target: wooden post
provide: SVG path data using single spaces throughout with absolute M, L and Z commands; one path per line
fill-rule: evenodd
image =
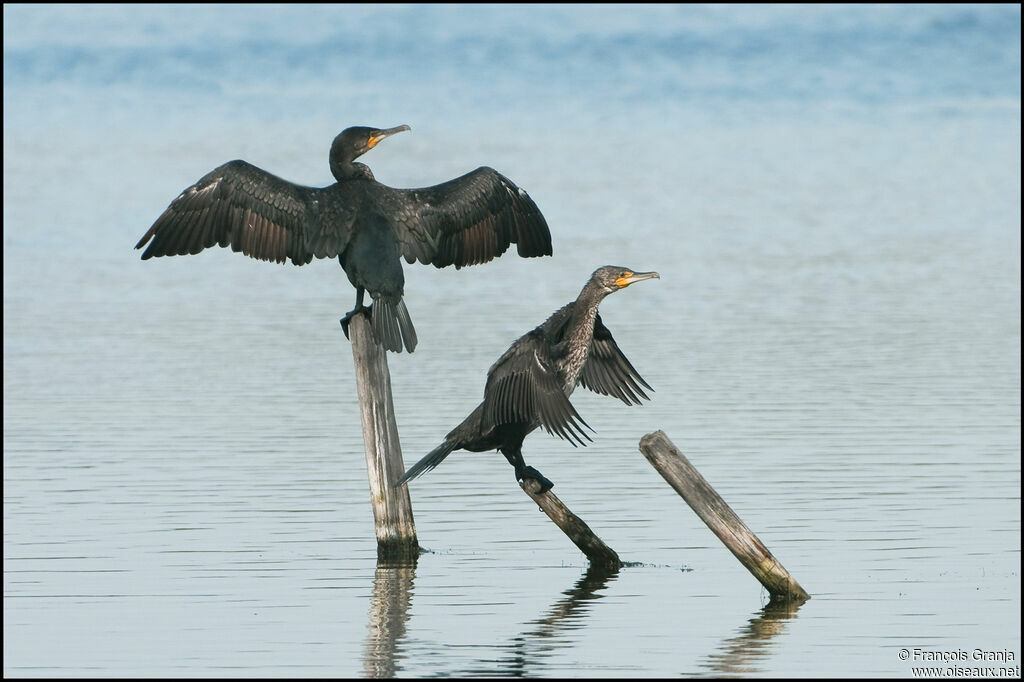
M 539 493 L 541 485 L 534 479 L 528 478 L 519 483 L 521 487 L 548 516 L 588 558 L 592 565 L 604 566 L 618 569 L 622 564 L 617 554 L 592 532 L 588 525 L 566 507 L 550 490 L 544 494 Z
M 394 410 L 390 379 L 385 350 L 374 341 L 367 315 L 358 313 L 350 319 L 349 331 L 354 361 L 368 476 L 378 544 L 378 561 L 388 563 L 415 562 L 420 552 L 414 525 L 411 502 L 407 485 L 397 488 L 393 485 L 405 473 Z
M 641 439 L 639 449 L 653 466 L 680 495 L 737 558 L 768 590 L 774 600 L 804 601 L 810 598 L 808 594 L 792 577 L 667 437 L 662 430 L 646 435 Z

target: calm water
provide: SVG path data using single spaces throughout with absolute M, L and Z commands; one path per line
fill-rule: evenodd
M 929 661 L 900 660 L 900 649 L 968 655 L 956 665 L 1020 666 L 1020 6 L 808 7 L 592 6 L 37 7 L 4 6 L 4 672 L 6 676 L 910 676 Z M 407 266 L 407 302 L 421 338 L 416 354 L 389 357 L 405 460 L 420 458 L 479 402 L 486 370 L 511 341 L 573 298 L 594 268 L 610 262 L 663 275 L 607 299 L 601 316 L 656 394 L 640 409 L 580 390 L 572 400 L 598 434 L 586 450 L 537 432 L 526 441 L 524 456 L 555 482 L 558 495 L 631 565 L 612 575 L 588 572 L 585 558 L 520 491 L 501 455 L 457 453 L 411 488 L 422 557 L 415 568 L 378 568 L 350 350 L 337 322 L 355 296 L 336 263 L 278 267 L 218 249 L 192 257 L 141 262 L 133 245 L 177 192 L 223 161 L 241 157 L 298 183 L 327 185 L 329 140 L 348 124 L 412 125 L 366 158 L 381 181 L 403 188 L 435 184 L 487 163 L 528 190 L 552 224 L 554 259 L 507 259 L 455 272 Z M 814 598 L 793 611 L 766 609 L 767 595 L 636 450 L 641 436 L 662 428 Z M 1007 661 L 973 661 L 974 650 L 1000 652 Z

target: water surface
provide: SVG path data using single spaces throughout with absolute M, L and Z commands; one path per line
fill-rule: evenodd
M 4 670 L 9 676 L 912 676 L 898 652 L 1009 652 L 1020 662 L 1020 14 L 1018 6 L 807 7 L 595 6 L 329 6 L 57 7 L 7 5 L 4 15 Z M 346 125 L 413 126 L 366 157 L 379 180 L 397 187 L 427 186 L 489 164 L 529 191 L 551 223 L 556 257 L 529 261 L 512 257 L 459 271 L 407 266 L 407 302 L 422 340 L 415 354 L 389 357 L 405 461 L 418 460 L 479 402 L 486 370 L 511 341 L 574 297 L 594 268 L 610 262 L 662 274 L 605 300 L 601 317 L 656 392 L 638 408 L 581 390 L 572 401 L 597 434 L 585 450 L 538 432 L 526 439 L 525 458 L 556 483 L 555 492 L 631 565 L 614 574 L 597 572 L 515 485 L 509 465 L 497 453 L 457 453 L 411 487 L 419 543 L 429 550 L 414 567 L 378 568 L 350 349 L 337 323 L 355 297 L 336 263 L 277 267 L 223 251 L 142 262 L 132 247 L 175 194 L 221 162 L 240 157 L 298 183 L 327 185 L 329 142 Z M 637 452 L 641 436 L 662 428 L 813 597 L 797 609 L 770 609 L 766 593 Z

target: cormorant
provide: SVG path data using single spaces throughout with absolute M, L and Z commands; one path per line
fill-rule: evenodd
M 514 467 L 516 479 L 535 478 L 541 485 L 541 493 L 554 485 L 533 467 L 526 466 L 521 453 L 523 438 L 539 426 L 572 444 L 586 445 L 583 439 L 592 440 L 582 427 L 590 428 L 567 399 L 578 384 L 598 393 L 618 398 L 627 404 L 640 404 L 639 397 L 649 399 L 640 386 L 652 390 L 620 350 L 598 313 L 598 306 L 605 297 L 638 281 L 661 277 L 655 272 L 638 272 L 619 266 L 604 266 L 594 272 L 576 300 L 559 309 L 542 324 L 518 339 L 489 369 L 482 403 L 433 450 L 410 468 L 395 485 L 401 484 L 434 468 L 454 450 L 462 449 L 473 452 L 498 449 Z
M 354 161 L 386 137 L 410 128 L 406 125 L 391 128 L 349 127 L 334 138 L 330 152 L 330 169 L 337 182 L 321 189 L 291 183 L 242 160 L 229 161 L 209 173 L 177 196 L 136 245 L 137 250 L 152 241 L 141 257 L 193 254 L 218 244 L 257 259 L 303 265 L 315 258 L 337 258 L 356 290 L 356 307 L 340 321 L 347 337 L 350 317 L 363 310 L 371 310 L 373 334 L 379 343 L 390 351 L 414 350 L 418 338 L 403 300 L 404 274 L 400 258 L 440 267 L 461 267 L 490 261 L 516 243 L 520 257 L 552 255 L 550 232 L 544 217 L 528 194 L 492 168 L 482 167 L 448 182 L 422 189 L 397 189 L 378 183 L 367 165 Z M 368 291 L 374 302 L 370 308 L 363 305 L 364 291 Z

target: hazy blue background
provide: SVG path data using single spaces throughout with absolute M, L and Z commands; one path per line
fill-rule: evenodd
M 4 673 L 17 676 L 695 676 L 911 676 L 915 652 L 967 652 L 962 665 L 1020 665 L 1020 6 L 997 6 L 405 6 L 4 6 Z M 412 126 L 365 157 L 379 180 L 397 187 L 428 186 L 489 164 L 529 191 L 552 225 L 555 257 L 529 261 L 512 257 L 457 272 L 409 265 L 406 300 L 421 338 L 416 354 L 389 357 L 405 461 L 422 457 L 480 401 L 486 370 L 512 340 L 574 297 L 593 269 L 609 262 L 663 275 L 607 299 L 601 316 L 656 393 L 639 409 L 581 390 L 572 401 L 598 433 L 585 450 L 538 432 L 525 441 L 524 457 L 555 482 L 555 492 L 631 565 L 613 576 L 586 573 L 586 560 L 519 490 L 501 455 L 458 453 L 411 487 L 419 540 L 429 550 L 414 569 L 378 569 L 350 351 L 337 323 L 355 298 L 336 262 L 280 267 L 218 249 L 195 256 L 141 262 L 132 246 L 177 193 L 220 163 L 239 157 L 303 185 L 327 185 L 329 141 L 351 124 Z M 662 428 L 814 598 L 795 611 L 764 609 L 766 593 L 636 451 L 641 436 Z M 975 649 L 1012 654 L 1006 663 L 973 660 Z

